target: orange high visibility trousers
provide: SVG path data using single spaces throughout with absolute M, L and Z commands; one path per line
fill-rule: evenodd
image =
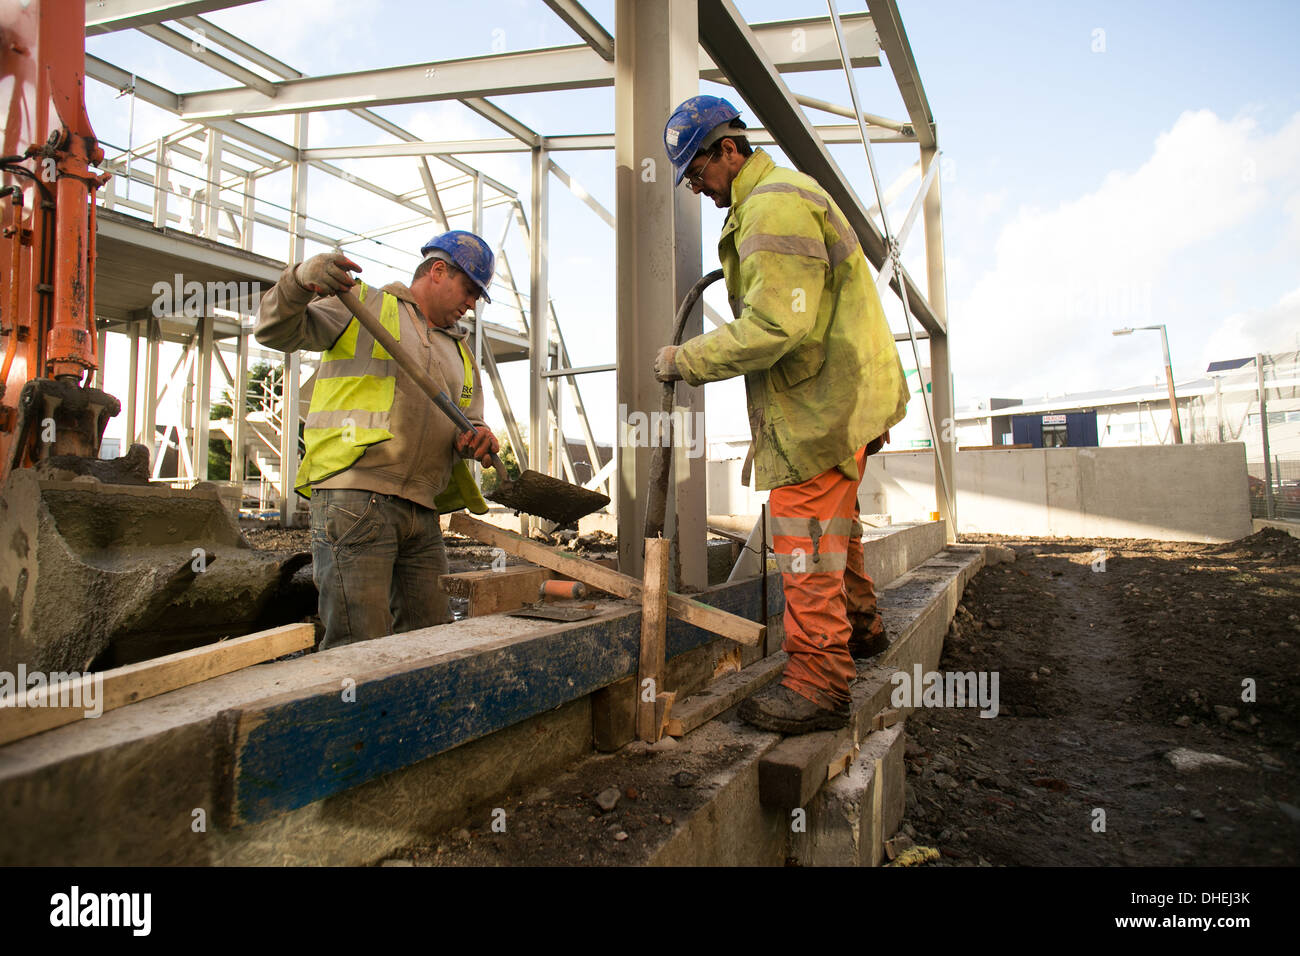
M 768 496 L 774 555 L 783 577 L 785 638 L 783 646 L 789 657 L 781 684 L 823 707 L 833 708 L 849 701 L 849 685 L 857 671 L 847 644 L 854 632 L 865 638 L 882 630 L 873 584 L 864 568 L 857 494 L 861 480 L 850 480 L 834 467 L 806 481 L 773 489 Z M 855 456 L 860 474 L 864 473 L 867 454 L 864 446 Z

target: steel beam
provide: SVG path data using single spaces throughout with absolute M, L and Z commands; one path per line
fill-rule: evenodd
M 201 91 L 183 96 L 180 113 L 188 119 L 225 118 L 377 106 L 535 92 L 614 86 L 615 63 L 591 57 L 589 48 L 583 45 L 417 64 L 343 74 L 285 79 L 276 83 L 274 100 L 246 88 Z M 826 69 L 836 64 L 834 35 L 827 18 L 817 18 L 756 25 L 750 32 L 752 42 L 762 48 L 773 69 L 790 72 Z M 879 56 L 869 15 L 844 18 L 855 66 L 879 65 Z M 699 77 L 709 79 L 726 72 L 716 60 L 696 51 Z M 792 43 L 792 31 L 802 31 Z
M 653 356 L 670 341 L 676 307 L 702 271 L 699 199 L 674 186 L 671 168 L 663 151 L 662 131 L 667 117 L 678 103 L 698 92 L 697 0 L 671 0 L 655 4 L 616 0 L 616 106 L 617 392 L 619 411 L 617 505 L 620 570 L 638 577 L 642 572 L 646 498 L 651 454 L 649 429 L 633 430 L 633 415 L 659 412 L 663 386 L 653 377 Z M 669 481 L 665 534 L 677 540 L 680 585 L 703 585 L 706 511 L 703 460 L 684 461 L 685 480 Z M 679 386 L 674 404 L 703 419 L 704 390 Z M 698 312 L 686 326 L 686 338 L 702 331 Z
M 206 41 L 211 41 L 276 75 L 282 78 L 301 77 L 302 73 L 266 53 L 259 48 L 239 38 L 199 15 L 177 18 L 177 22 L 199 35 Z
M 615 226 L 615 219 L 613 214 L 590 194 L 585 188 L 554 162 L 550 162 L 550 172 L 554 175 L 571 191 L 574 196 L 582 201 L 613 229 Z
M 921 81 L 919 72 L 895 0 L 866 0 L 882 48 L 886 55 L 921 148 L 933 148 L 937 146 L 937 137 L 932 114 Z
M 274 83 L 257 73 L 208 49 L 202 40 L 192 39 L 169 27 L 155 24 L 138 27 L 139 32 L 200 63 L 268 97 L 275 95 Z
M 542 139 L 540 135 L 499 107 L 484 98 L 472 97 L 462 100 L 465 106 L 506 131 L 529 148 L 542 145 Z
M 119 91 L 134 90 L 135 95 L 146 102 L 164 109 L 175 114 L 179 114 L 180 102 L 179 95 L 92 55 L 88 53 L 85 56 L 85 75 L 101 82 Z
M 699 0 L 700 43 L 718 63 L 768 130 L 774 134 L 784 151 L 800 170 L 811 176 L 830 194 L 856 233 L 868 259 L 879 270 L 888 258 L 884 238 L 869 217 L 865 207 L 832 157 L 762 49 L 730 0 Z M 903 278 L 912 312 L 931 334 L 943 331 L 942 323 L 904 269 Z M 897 289 L 898 278 L 891 281 Z
M 97 35 L 144 26 L 201 14 L 248 3 L 253 0 L 190 0 L 186 2 L 161 2 L 157 0 L 85 0 L 85 35 Z
M 529 152 L 532 148 L 516 138 L 489 138 L 476 140 L 432 141 L 411 140 L 399 143 L 371 144 L 313 148 L 304 152 L 309 161 L 352 158 L 382 158 L 416 156 L 436 156 L 440 158 L 454 154 L 517 153 Z M 605 150 L 615 149 L 615 134 L 573 134 L 539 137 L 539 142 L 548 152 L 565 151 Z M 850 123 L 813 127 L 823 142 L 830 145 L 860 143 L 861 139 L 859 127 Z M 892 143 L 909 143 L 917 141 L 911 134 L 876 126 L 867 126 L 871 142 Z M 759 127 L 746 130 L 747 137 L 753 145 L 770 145 L 778 142 L 769 130 Z
M 611 63 L 614 61 L 614 39 L 596 19 L 576 0 L 545 0 L 546 4 L 603 59 Z

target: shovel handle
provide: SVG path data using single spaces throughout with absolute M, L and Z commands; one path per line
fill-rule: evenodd
M 427 371 L 421 367 L 351 291 L 339 291 L 338 297 L 358 321 L 392 357 L 430 399 L 462 432 L 475 433 L 476 428 Z M 494 452 L 491 456 L 491 464 L 504 484 L 508 482 L 507 470 Z
M 459 427 L 463 433 L 476 434 L 476 428 L 464 414 L 461 408 L 443 391 L 439 391 L 432 399 L 451 421 Z M 490 458 L 492 466 L 504 482 L 508 480 L 506 469 L 496 453 L 491 453 Z

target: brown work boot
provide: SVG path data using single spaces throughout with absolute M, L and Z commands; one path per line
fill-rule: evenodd
M 849 616 L 852 624 L 852 630 L 848 645 L 849 652 L 855 660 L 873 657 L 883 653 L 890 645 L 886 627 L 881 622 L 878 633 L 871 633 L 872 627 L 878 619 L 879 615 L 863 615 L 850 612 Z
M 764 730 L 794 735 L 820 730 L 837 730 L 847 725 L 849 713 L 847 703 L 835 709 L 825 709 L 781 684 L 762 689 L 741 704 L 739 714 L 747 723 Z

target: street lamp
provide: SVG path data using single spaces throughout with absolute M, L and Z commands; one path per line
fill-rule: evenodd
M 1175 444 L 1183 443 L 1169 349 L 1166 328 L 1164 324 L 1131 328 L 1115 329 L 1112 334 L 1116 336 L 1128 335 L 1138 330 L 1159 330 L 1161 335 L 1171 411 L 1171 420 Z

